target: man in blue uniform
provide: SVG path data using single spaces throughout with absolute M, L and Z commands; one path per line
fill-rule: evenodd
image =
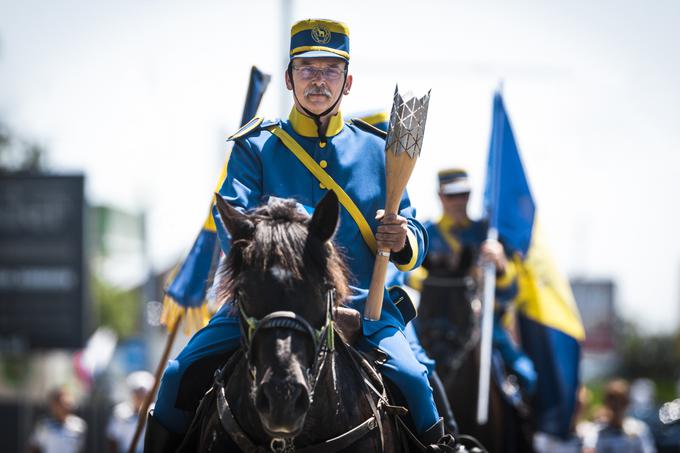
M 506 255 L 510 255 L 499 241 L 487 240 L 487 223 L 483 220 L 472 220 L 468 217 L 467 208 L 471 188 L 467 172 L 461 169 L 451 169 L 438 172 L 439 195 L 443 210 L 443 216 L 436 222 L 426 222 L 425 226 L 430 240 L 428 254 L 423 263 L 423 268 L 427 270 L 428 276 L 443 278 L 458 278 L 473 277 L 474 281 L 479 281 L 479 262 L 493 262 L 497 269 L 496 292 L 496 309 L 494 314 L 493 345 L 511 372 L 517 376 L 525 393 L 532 394 L 535 389 L 537 376 L 532 362 L 516 345 L 503 325 L 502 318 L 510 303 L 517 294 L 516 270 L 513 261 L 508 259 Z
M 341 98 L 350 92 L 354 78 L 349 74 L 349 32 L 345 24 L 327 20 L 304 20 L 293 25 L 291 32 L 290 62 L 285 75 L 286 86 L 293 94 L 294 106 L 286 121 L 265 121 L 256 117 L 230 138 L 235 144 L 227 163 L 226 175 L 219 192 L 232 205 L 245 210 L 260 206 L 271 196 L 296 199 L 303 207 L 311 209 L 330 190 L 336 191 L 343 207 L 334 241 L 344 252 L 354 283 L 349 305 L 363 313 L 371 278 L 376 246 L 392 250 L 392 261 L 404 272 L 420 266 L 427 249 L 427 236 L 422 225 L 415 220 L 415 212 L 406 195 L 402 198 L 399 215 L 384 215 L 382 210 L 385 200 L 385 174 L 384 133 L 361 121 L 345 123 L 340 112 Z M 444 434 L 443 423 L 435 407 L 426 369 L 414 356 L 404 335 L 404 318 L 385 289 L 382 316 L 378 321 L 363 320 L 360 348 L 379 348 L 389 356 L 381 371 L 404 393 L 415 428 L 426 445 L 437 443 Z M 215 357 L 219 358 L 238 347 L 240 336 L 238 318 L 230 316 L 226 306 L 217 312 L 206 327 L 197 333 L 176 359 L 170 361 L 162 379 L 157 402 L 148 427 L 151 436 L 165 435 L 170 439 L 186 430 L 201 393 L 184 390 L 187 382 L 193 364 Z M 214 209 L 222 249 L 228 250 L 229 239 Z

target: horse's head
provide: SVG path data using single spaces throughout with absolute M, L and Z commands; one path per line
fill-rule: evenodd
M 302 430 L 307 412 L 312 402 L 314 387 L 333 335 L 331 318 L 333 306 L 346 297 L 347 285 L 345 266 L 330 242 L 337 225 L 339 210 L 337 196 L 330 190 L 316 207 L 311 220 L 306 214 L 299 212 L 295 201 L 276 199 L 248 214 L 240 213 L 217 195 L 217 207 L 223 222 L 232 237 L 232 246 L 224 269 L 218 296 L 223 300 L 233 300 L 240 314 L 246 356 L 251 373 L 251 396 L 264 430 L 272 437 L 294 437 Z

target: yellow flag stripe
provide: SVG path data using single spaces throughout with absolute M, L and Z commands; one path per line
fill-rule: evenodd
M 543 240 L 536 221 L 532 235 L 532 240 L 527 257 L 523 262 L 516 260 L 519 284 L 518 307 L 527 317 L 541 324 L 546 325 L 562 332 L 580 341 L 585 340 L 585 333 L 579 313 L 570 287 L 566 279 L 558 270 Z

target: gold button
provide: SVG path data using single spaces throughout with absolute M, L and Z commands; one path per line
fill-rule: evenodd
M 321 141 L 319 144 L 319 145 L 321 148 L 325 148 L 326 144 L 326 142 L 325 141 Z
M 321 182 L 319 185 L 320 189 L 325 190 L 326 188 Z
M 326 168 L 328 164 L 327 161 L 323 160 L 321 160 L 320 163 L 319 163 L 322 168 Z

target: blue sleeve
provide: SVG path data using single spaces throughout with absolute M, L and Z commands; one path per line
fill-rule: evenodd
M 237 140 L 234 144 L 227 163 L 226 175 L 218 193 L 230 204 L 245 211 L 258 207 L 261 203 L 262 195 L 262 163 L 258 152 L 245 140 Z M 221 247 L 225 254 L 229 252 L 230 244 L 230 238 L 222 223 L 217 208 L 213 206 L 212 211 Z

